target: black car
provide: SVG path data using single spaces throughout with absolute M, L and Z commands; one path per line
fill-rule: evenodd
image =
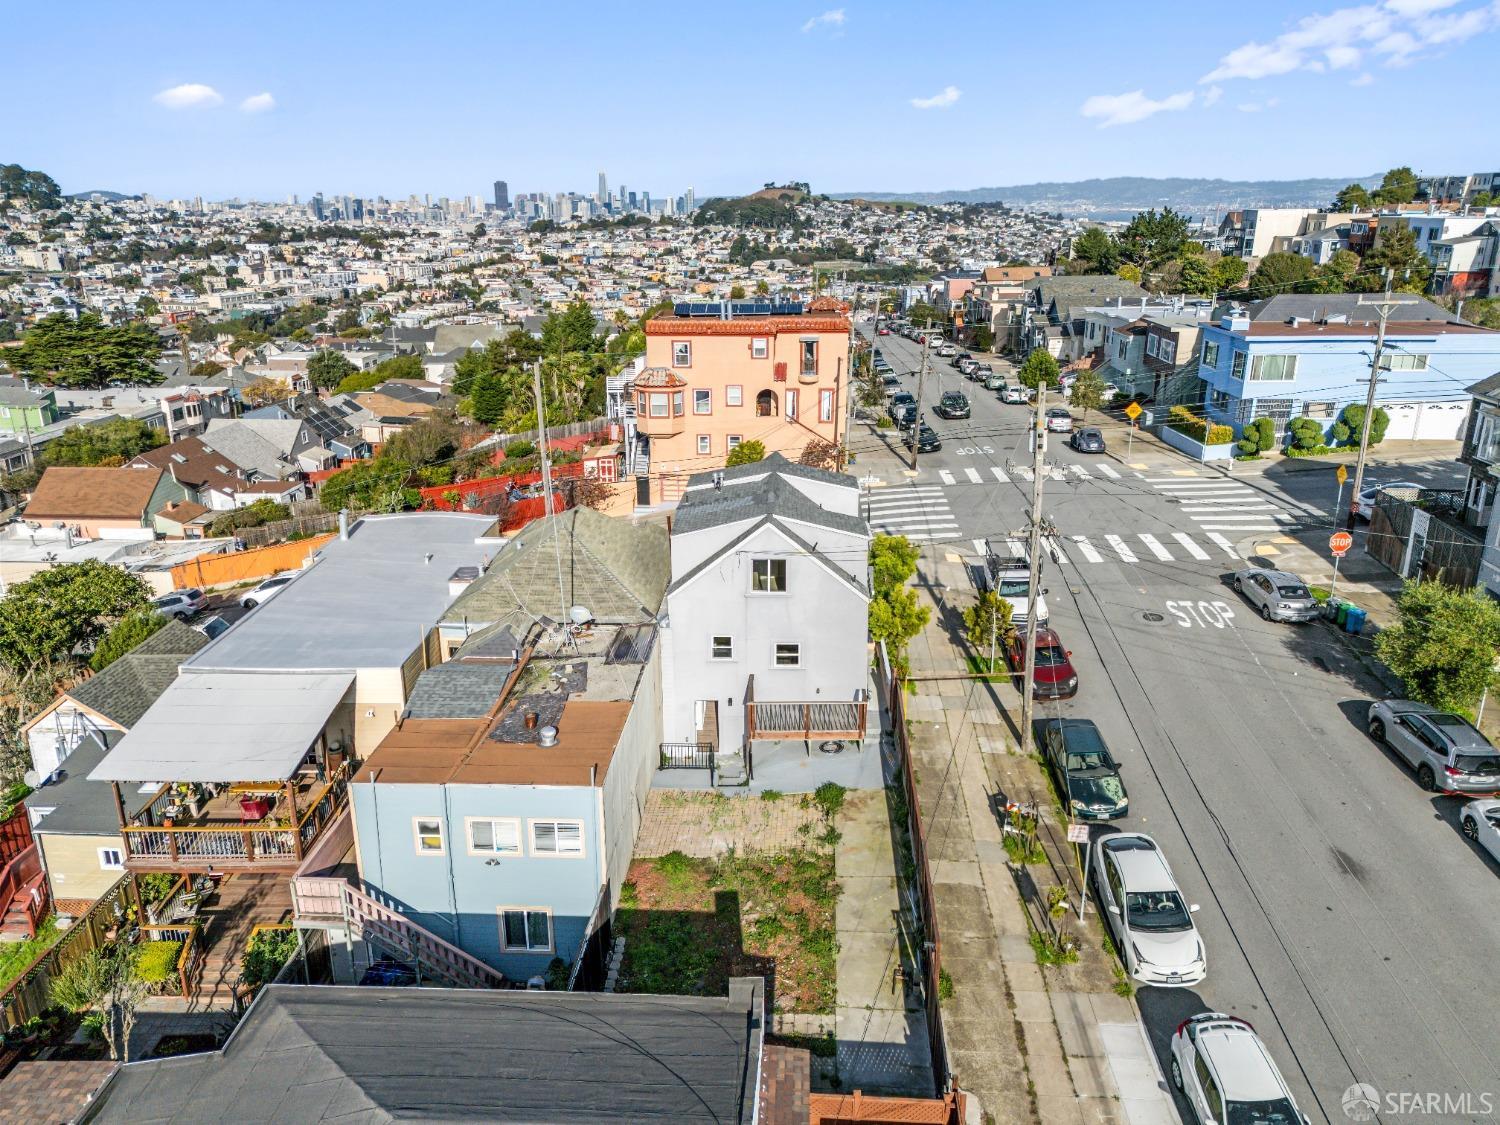
M 908 408 L 915 411 L 916 405 L 915 397 L 910 392 L 901 391 L 893 395 L 888 407 L 889 416 L 896 421 L 900 421 L 899 414 Z
M 1085 719 L 1047 719 L 1038 721 L 1034 727 L 1038 743 L 1065 796 L 1070 817 L 1081 820 L 1113 820 L 1128 814 L 1128 797 L 1118 767 L 1095 724 Z
M 1069 445 L 1076 451 L 1087 453 L 1102 453 L 1106 451 L 1105 441 L 1101 431 L 1095 427 L 1084 427 L 1074 432 L 1070 438 Z
M 971 415 L 970 403 L 964 394 L 956 392 L 947 392 L 942 395 L 939 402 L 934 408 L 934 413 L 938 416 L 945 419 L 968 419 Z
M 907 428 L 903 440 L 906 447 L 910 449 L 915 443 L 918 453 L 934 452 L 942 449 L 942 443 L 937 433 L 925 423 Z
M 897 427 L 904 430 L 913 425 L 917 421 L 918 413 L 915 402 L 908 402 L 892 409 L 891 415 Z

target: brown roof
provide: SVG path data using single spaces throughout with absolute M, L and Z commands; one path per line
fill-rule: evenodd
M 190 501 L 170 502 L 158 511 L 155 515 L 180 525 L 191 522 L 209 513 L 210 509 L 202 505 Z
M 245 484 L 235 463 L 198 437 L 187 437 L 141 454 L 129 461 L 127 466 L 152 466 L 170 471 L 178 481 L 197 491 L 207 488 L 233 490 Z
M 535 744 L 497 742 L 484 737 L 470 750 L 478 735 L 493 725 L 489 719 L 407 719 L 390 732 L 365 762 L 354 779 L 356 783 L 376 781 L 389 784 L 485 784 L 602 785 L 618 741 L 633 704 L 628 701 L 569 700 L 558 722 L 558 745 L 545 748 Z
M 18 1063 L 0 1084 L 0 1120 L 22 1122 L 45 1122 L 76 1121 L 82 1116 L 93 1096 L 116 1069 L 117 1063 L 100 1060 L 44 1060 Z
M 779 316 L 752 316 L 725 320 L 713 318 L 664 316 L 646 322 L 645 331 L 648 336 L 697 336 L 720 335 L 745 336 L 771 336 L 783 333 L 848 333 L 850 325 L 847 318 L 840 315 L 783 315 Z
M 54 466 L 45 470 L 26 510 L 27 519 L 35 520 L 92 518 L 141 519 L 146 512 L 149 500 L 162 476 L 161 469 L 143 468 L 111 468 Z
M 435 407 L 435 403 L 412 402 L 372 391 L 357 393 L 353 396 L 356 402 L 363 408 L 380 417 L 412 417 L 425 415 L 431 413 Z

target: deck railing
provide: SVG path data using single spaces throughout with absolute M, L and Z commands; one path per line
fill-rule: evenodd
M 747 738 L 760 740 L 825 738 L 862 740 L 866 731 L 867 706 L 866 702 L 834 702 L 746 701 Z
M 715 747 L 712 742 L 687 742 L 683 743 L 660 743 L 660 768 L 664 770 L 671 769 L 712 769 L 714 761 Z
M 299 828 L 304 854 L 325 828 L 340 812 L 347 798 L 349 766 L 347 762 L 340 765 L 321 792 L 316 795 L 308 808 L 302 813 L 299 823 Z
M 175 965 L 177 977 L 179 994 L 184 1001 L 190 1001 L 196 990 L 204 959 L 203 944 L 199 941 L 200 925 L 197 921 L 180 924 L 162 925 L 144 924 L 139 927 L 143 941 L 179 941 L 183 944 Z
M 21 907 L 27 927 L 27 937 L 34 937 L 50 908 L 50 893 L 47 880 L 40 877 L 43 872 L 39 846 L 34 843 L 13 857 L 0 871 L 0 917 L 16 896 L 24 895 Z

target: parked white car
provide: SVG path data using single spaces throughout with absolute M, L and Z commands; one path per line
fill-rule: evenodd
M 1467 803 L 1461 811 L 1460 820 L 1462 830 L 1467 837 L 1484 848 L 1496 861 L 1500 863 L 1500 799 L 1481 799 Z
M 1151 837 L 1140 833 L 1119 833 L 1100 837 L 1093 845 L 1093 877 L 1106 922 L 1130 976 L 1143 984 L 1178 988 L 1198 984 L 1207 976 L 1204 945 L 1191 916 L 1199 907 L 1186 904 L 1161 849 Z
M 262 582 L 239 599 L 239 604 L 246 609 L 252 609 L 272 599 L 298 577 L 296 573 L 276 575 Z
M 152 604 L 160 613 L 178 620 L 187 620 L 204 608 L 206 599 L 202 589 L 188 588 L 167 593 L 152 599 Z
M 1181 1023 L 1171 1041 L 1171 1080 L 1189 1102 L 1200 1125 L 1237 1125 L 1241 1123 L 1260 1125 L 1307 1125 L 1308 1119 L 1300 1110 L 1268 1051 L 1247 1021 L 1221 1013 L 1204 1012 Z
M 1376 498 L 1379 492 L 1386 489 L 1418 489 L 1424 486 L 1416 482 L 1404 481 L 1380 483 L 1367 483 L 1362 489 L 1354 503 L 1354 510 L 1358 517 L 1367 521 L 1371 519 Z

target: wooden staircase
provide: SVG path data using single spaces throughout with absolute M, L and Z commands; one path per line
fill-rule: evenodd
M 0 937 L 10 940 L 24 940 L 34 937 L 50 910 L 50 892 L 37 845 L 32 844 L 13 857 L 0 871 Z

